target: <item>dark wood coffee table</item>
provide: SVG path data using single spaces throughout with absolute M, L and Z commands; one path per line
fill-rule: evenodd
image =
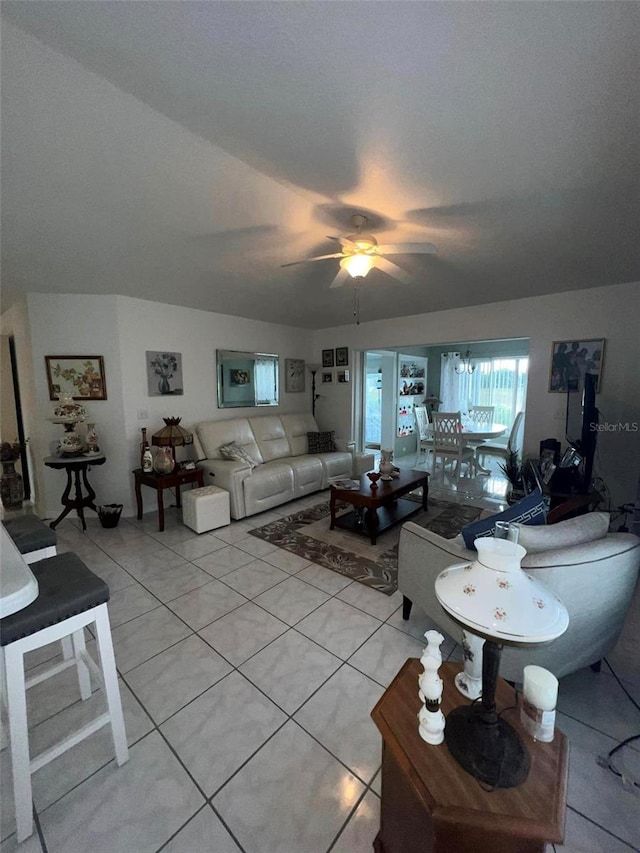
M 377 489 L 371 489 L 371 483 L 366 474 L 361 476 L 359 489 L 348 490 L 331 486 L 330 508 L 331 516 L 330 529 L 339 528 L 370 537 L 371 544 L 376 544 L 377 536 L 421 509 L 427 509 L 429 473 L 401 469 L 398 477 L 388 481 L 378 480 Z M 354 505 L 354 511 L 336 518 L 336 505 L 340 501 Z M 420 487 L 423 486 L 422 503 L 400 497 Z

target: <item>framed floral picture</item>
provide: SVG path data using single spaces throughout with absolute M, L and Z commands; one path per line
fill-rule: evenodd
M 181 353 L 168 352 L 146 351 L 146 362 L 148 386 L 148 396 L 183 395 L 183 385 Z
M 322 349 L 322 367 L 329 368 L 334 367 L 334 349 Z
M 294 392 L 303 392 L 305 389 L 305 361 L 302 359 L 295 359 L 285 358 L 285 391 L 289 393 Z
M 327 383 L 332 383 L 333 381 L 333 373 L 334 372 L 331 371 L 327 372 L 323 372 L 322 375 L 322 383 L 326 384 Z
M 58 400 L 61 393 L 71 393 L 74 400 L 107 400 L 107 395 L 103 356 L 45 355 L 46 370 L 50 401 Z
M 348 347 L 337 347 L 335 351 L 336 355 L 336 366 L 348 366 L 349 362 L 349 352 Z

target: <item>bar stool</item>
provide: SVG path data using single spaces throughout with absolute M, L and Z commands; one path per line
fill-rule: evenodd
M 2 522 L 5 528 L 28 564 L 56 555 L 56 549 L 57 537 L 55 531 L 33 514 L 6 519 Z
M 39 769 L 104 726 L 110 723 L 117 765 L 122 765 L 129 757 L 108 615 L 109 587 L 74 554 L 64 553 L 32 564 L 30 568 L 38 580 L 39 596 L 29 606 L 0 620 L 0 659 L 6 680 L 6 702 L 8 717 L 18 843 L 30 836 L 33 832 L 31 775 Z M 105 691 L 107 710 L 82 728 L 34 758 L 30 758 L 26 701 L 26 690 L 73 665 L 77 667 L 80 694 L 83 701 L 91 697 L 90 670 Z M 25 681 L 24 654 L 58 640 L 71 637 L 73 656 Z M 101 669 L 86 651 L 84 628 L 94 622 Z

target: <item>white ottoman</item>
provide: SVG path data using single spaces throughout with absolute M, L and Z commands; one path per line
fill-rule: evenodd
M 182 511 L 183 523 L 199 534 L 230 524 L 229 495 L 227 491 L 215 486 L 207 486 L 187 491 L 182 494 Z
M 375 460 L 375 455 L 372 453 L 355 453 L 353 459 L 353 477 L 358 477 L 374 468 Z

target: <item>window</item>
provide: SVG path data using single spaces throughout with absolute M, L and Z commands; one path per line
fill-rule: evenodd
M 525 409 L 529 357 L 518 357 L 482 358 L 472 359 L 475 370 L 472 374 L 448 372 L 449 399 L 443 398 L 442 411 L 466 411 L 473 406 L 495 406 L 494 420 L 510 428 L 518 411 Z M 442 387 L 445 388 L 446 359 L 443 359 L 443 368 Z

